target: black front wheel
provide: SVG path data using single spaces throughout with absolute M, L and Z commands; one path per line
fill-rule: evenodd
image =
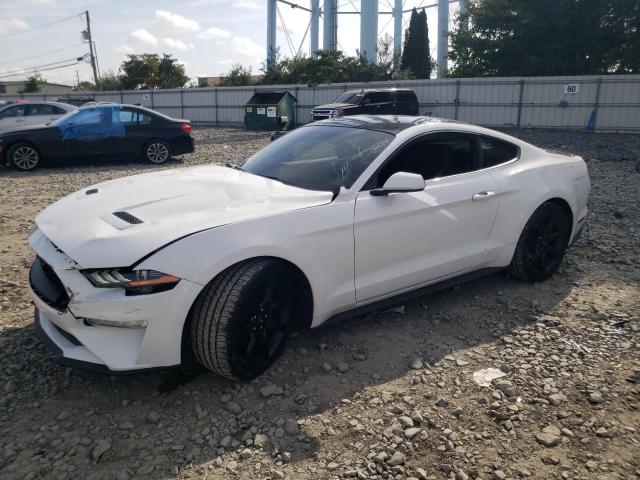
M 34 170 L 40 164 L 40 155 L 37 149 L 33 145 L 26 143 L 19 143 L 12 146 L 7 153 L 8 160 L 13 166 L 20 170 L 27 171 Z
M 519 239 L 510 267 L 511 273 L 522 280 L 537 282 L 545 280 L 558 270 L 567 248 L 571 230 L 570 221 L 563 209 L 558 204 L 551 202 L 546 202 L 536 210 L 528 221 Z
M 289 270 L 282 263 L 272 259 L 257 259 L 240 263 L 217 276 L 200 294 L 193 309 L 191 329 L 191 339 L 192 347 L 198 361 L 208 369 L 226 378 L 246 380 L 257 377 L 273 364 L 282 352 L 296 313 L 291 292 L 295 291 Z

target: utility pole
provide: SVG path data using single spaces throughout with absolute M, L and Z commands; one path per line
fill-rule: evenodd
M 79 70 L 75 70 L 76 74 L 77 82 L 77 89 L 80 90 L 80 85 L 79 74 Z
M 86 17 L 88 41 L 90 49 L 90 56 L 91 64 L 93 72 L 95 87 L 98 88 L 99 80 L 97 72 L 96 63 L 96 59 L 94 53 L 93 43 L 91 34 L 90 23 L 90 17 L 87 9 L 85 12 Z

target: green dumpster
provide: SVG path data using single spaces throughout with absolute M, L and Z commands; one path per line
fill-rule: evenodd
M 295 110 L 296 98 L 287 91 L 256 91 L 245 106 L 245 112 L 244 121 L 245 125 L 248 130 L 292 130 L 296 125 Z

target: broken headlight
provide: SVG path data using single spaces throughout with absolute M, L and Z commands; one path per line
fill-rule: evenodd
M 115 268 L 111 269 L 85 270 L 81 271 L 87 279 L 96 287 L 107 288 L 117 287 L 125 289 L 127 295 L 148 294 L 161 292 L 169 290 L 175 287 L 180 280 L 180 278 L 154 270 L 135 270 L 124 268 Z

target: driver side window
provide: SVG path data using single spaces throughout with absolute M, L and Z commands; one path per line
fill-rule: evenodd
M 477 158 L 474 138 L 470 135 L 460 134 L 441 134 L 413 142 L 401 150 L 378 172 L 373 185 L 368 185 L 369 188 L 381 188 L 388 178 L 395 173 L 399 172 L 418 173 L 426 180 L 445 177 L 469 172 L 479 169 Z

